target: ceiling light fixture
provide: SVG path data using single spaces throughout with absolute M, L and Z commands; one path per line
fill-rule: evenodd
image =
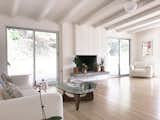
M 124 8 L 126 12 L 133 12 L 137 9 L 138 5 L 136 1 L 132 0 L 127 0 L 124 4 Z

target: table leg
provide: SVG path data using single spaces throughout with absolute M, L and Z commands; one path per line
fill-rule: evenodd
M 94 99 L 94 95 L 93 92 L 89 92 L 91 93 L 87 93 L 85 96 L 81 97 L 80 96 L 81 101 L 92 101 Z
M 79 109 L 80 100 L 81 101 L 90 101 L 94 99 L 94 95 L 93 92 L 89 93 L 88 93 L 84 96 L 80 96 L 80 94 L 73 94 L 73 93 L 71 94 L 75 96 L 72 97 L 67 95 L 65 91 L 63 91 L 63 100 L 64 102 L 68 102 L 75 101 L 75 105 L 77 112 Z
M 80 94 L 76 94 L 74 95 L 75 97 L 75 102 L 76 110 L 78 111 L 79 110 L 80 98 Z
M 67 95 L 65 91 L 64 91 L 62 95 L 63 96 L 63 100 L 64 102 L 68 102 L 75 101 L 75 97 L 71 97 Z

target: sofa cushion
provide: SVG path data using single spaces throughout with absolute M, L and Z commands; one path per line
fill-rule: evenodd
M 12 84 L 12 80 L 11 79 L 7 74 L 3 73 L 2 72 L 1 77 L 4 82 L 11 82 Z
M 21 93 L 19 88 L 13 84 L 9 82 L 6 82 L 6 86 L 4 87 L 3 88 L 2 92 L 4 100 L 5 99 L 9 99 L 14 98 L 23 97 L 23 94 Z
M 20 88 L 25 89 L 32 89 L 33 87 L 33 82 L 30 80 L 29 75 L 14 75 L 9 77 L 11 78 L 13 84 L 14 84 Z
M 2 80 L 0 78 L 0 87 L 6 87 L 6 83 Z
M 13 84 L 11 83 L 10 83 L 7 88 L 7 90 L 9 94 L 12 98 L 23 97 L 22 93 L 21 93 L 19 88 Z
M 22 92 L 23 96 L 31 96 L 39 94 L 35 89 L 21 89 L 21 94 Z
M 133 71 L 135 72 L 142 73 L 146 71 L 144 70 L 146 69 L 138 68 Z
M 42 112 L 40 104 L 40 100 L 39 95 L 35 95 L 33 96 L 29 96 L 13 99 L 6 100 L 0 101 L 0 120 L 40 120 L 42 119 L 42 115 L 41 112 Z M 45 110 L 47 118 L 49 118 L 53 116 L 61 116 L 63 119 L 63 105 L 62 96 L 58 93 L 54 93 L 56 94 L 43 94 L 42 96 L 43 102 L 45 106 Z
M 6 100 L 7 99 L 11 99 L 12 98 L 9 94 L 5 89 L 4 89 L 1 90 L 2 94 L 2 99 Z
M 1 84 L 0 86 L 0 100 L 3 100 L 3 93 L 2 95 L 3 92 L 3 88 Z

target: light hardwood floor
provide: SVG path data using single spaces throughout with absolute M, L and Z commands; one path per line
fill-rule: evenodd
M 79 111 L 75 111 L 75 107 L 73 102 L 69 103 L 64 103 L 64 120 L 160 120 L 160 79 L 158 78 L 146 79 L 140 79 L 134 78 L 130 79 L 129 77 L 124 77 L 120 78 L 114 78 L 107 80 L 99 81 L 98 84 L 97 88 L 95 92 L 95 96 L 94 101 L 88 102 L 81 102 Z

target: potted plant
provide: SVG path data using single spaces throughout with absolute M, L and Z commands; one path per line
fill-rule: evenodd
M 99 64 L 97 63 L 95 63 L 94 66 L 95 71 L 97 72 L 101 71 L 101 68 Z
M 101 65 L 100 63 L 101 68 L 101 72 L 105 72 L 104 64 L 104 60 L 105 59 L 101 58 Z
M 82 66 L 82 73 L 87 73 L 88 66 L 87 65 L 83 63 Z
M 76 67 L 73 68 L 73 73 L 77 74 L 78 72 L 79 74 L 79 67 L 81 66 L 81 62 L 78 56 L 74 56 L 76 57 L 73 59 L 74 64 L 75 62 Z

